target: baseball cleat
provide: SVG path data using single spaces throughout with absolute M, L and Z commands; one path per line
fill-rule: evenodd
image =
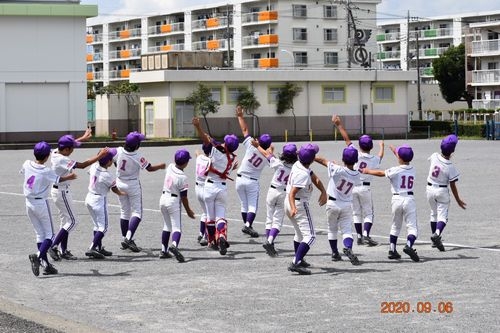
M 52 265 L 49 263 L 48 263 L 44 270 L 43 275 L 53 275 L 58 274 L 58 270 Z
M 101 253 L 96 250 L 97 249 L 89 249 L 86 253 L 85 251 L 85 255 L 91 258 L 98 259 L 105 259 L 105 256 Z
M 304 267 L 300 266 L 300 264 L 294 264 L 293 262 L 289 264 L 288 269 L 290 271 L 299 273 L 299 275 L 310 275 L 311 273 L 312 272 Z
M 54 261 L 58 261 L 61 260 L 61 256 L 59 251 L 57 247 L 51 247 L 48 249 L 48 253 L 50 256 Z
M 301 267 L 306 268 L 310 267 L 312 265 L 304 260 L 306 259 L 302 259 L 298 265 Z
M 204 237 L 202 237 L 199 242 L 200 246 L 207 246 L 208 244 L 208 240 Z
M 159 257 L 161 259 L 167 259 L 172 258 L 172 255 L 167 251 L 168 252 L 161 251 Z
M 419 262 L 420 259 L 415 249 L 406 245 L 403 250 L 403 252 L 410 256 L 411 259 L 415 262 Z
M 227 248 L 230 246 L 224 237 L 220 237 L 218 242 L 219 244 L 219 253 L 222 255 L 226 255 L 227 251 Z
M 431 240 L 434 246 L 440 250 L 438 251 L 444 252 L 445 250 L 444 246 L 441 239 L 441 236 L 435 233 L 431 236 Z
M 342 257 L 341 256 L 338 252 L 334 252 L 333 254 L 332 252 L 331 260 L 334 261 L 342 261 Z
M 242 232 L 249 235 L 253 238 L 255 238 L 259 237 L 259 234 L 251 227 L 245 226 L 242 228 Z
M 31 265 L 32 271 L 35 276 L 39 276 L 40 270 L 40 261 L 37 254 L 30 254 L 28 257 L 31 263 Z
M 134 240 L 125 239 L 122 243 L 122 247 L 125 249 L 129 249 L 133 252 L 139 252 L 142 250 L 135 244 Z
M 370 247 L 375 246 L 379 245 L 378 244 L 378 242 L 377 242 L 370 237 L 369 236 L 365 236 L 364 239 L 364 243 Z
M 215 251 L 219 251 L 219 246 L 214 242 L 212 242 L 208 244 L 207 249 L 213 250 Z
M 169 249 L 170 252 L 174 255 L 177 260 L 177 261 L 181 263 L 185 261 L 184 257 L 183 256 L 180 252 L 176 246 L 170 246 Z
M 352 249 L 348 248 L 344 248 L 343 251 L 344 253 L 349 259 L 353 265 L 360 265 L 360 263 L 357 257 L 352 251 Z
M 200 242 L 203 237 L 204 236 L 200 235 L 197 237 L 198 244 Z
M 401 255 L 395 250 L 393 251 L 389 251 L 388 254 L 388 259 L 401 259 Z
M 276 250 L 275 249 L 274 244 L 266 240 L 263 245 L 263 247 L 266 251 L 266 252 L 269 256 L 274 257 L 278 256 L 278 254 Z
M 357 245 L 363 245 L 364 243 L 364 237 L 362 236 L 360 237 L 358 237 L 357 240 Z
M 72 254 L 69 250 L 67 250 L 63 252 L 60 256 L 62 259 L 69 260 L 77 260 L 77 257 L 73 255 Z
M 103 246 L 102 248 L 97 250 L 99 253 L 107 257 L 110 256 L 112 256 L 113 253 L 109 251 L 105 250 L 105 249 Z

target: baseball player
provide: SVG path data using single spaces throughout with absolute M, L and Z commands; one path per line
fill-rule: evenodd
M 265 150 L 260 146 L 258 140 L 253 140 L 251 144 L 255 147 L 268 159 L 270 166 L 274 171 L 274 173 L 266 199 L 267 212 L 266 219 L 266 239 L 263 246 L 269 256 L 274 257 L 278 255 L 274 246 L 274 242 L 280 231 L 283 224 L 283 220 L 285 213 L 284 208 L 284 204 L 286 197 L 286 186 L 292 166 L 297 160 L 297 149 L 296 145 L 292 143 L 288 143 L 283 146 L 282 154 L 279 158 L 275 157 L 272 152 L 272 145 L 271 149 Z
M 292 272 L 296 272 L 302 275 L 308 275 L 312 272 L 306 268 L 311 265 L 303 260 L 310 248 L 315 241 L 316 237 L 313 223 L 309 208 L 309 200 L 313 190 L 312 185 L 314 184 L 321 192 L 318 202 L 321 207 L 327 202 L 327 195 L 324 187 L 320 179 L 311 171 L 310 166 L 314 161 L 315 156 L 319 148 L 310 144 L 305 144 L 300 149 L 298 153 L 298 160 L 292 167 L 286 189 L 285 212 L 290 219 L 295 230 L 294 241 L 294 246 L 295 254 L 293 260 L 288 266 L 288 270 Z
M 403 250 L 413 261 L 417 262 L 420 260 L 416 251 L 413 246 L 418 234 L 416 206 L 413 189 L 415 182 L 415 169 L 409 164 L 414 155 L 412 148 L 407 145 L 400 146 L 396 149 L 391 144 L 390 149 L 398 159 L 399 165 L 385 170 L 378 170 L 362 169 L 363 173 L 381 177 L 386 177 L 390 179 L 392 194 L 392 224 L 390 234 L 390 247 L 388 255 L 388 259 L 400 259 L 401 255 L 396 250 L 397 239 L 400 233 L 403 221 L 406 223 L 407 231 L 407 241 Z
M 361 173 L 360 178 L 361 182 L 355 186 L 352 193 L 353 197 L 352 203 L 353 213 L 353 219 L 354 225 L 357 235 L 357 245 L 365 244 L 369 246 L 375 246 L 379 244 L 370 237 L 370 231 L 374 221 L 372 193 L 371 192 L 371 175 Z M 373 147 L 373 139 L 368 135 L 361 135 L 358 140 L 359 147 L 358 160 L 353 169 L 360 170 L 365 168 L 372 169 L 379 169 L 381 161 L 384 155 L 384 141 L 379 142 L 380 149 L 378 155 L 373 155 L 370 153 Z M 347 132 L 341 122 L 340 118 L 334 116 L 334 125 L 337 121 L 339 125 L 336 125 L 345 141 L 347 146 L 353 146 Z
M 89 181 L 88 192 L 85 199 L 85 204 L 88 210 L 94 225 L 93 232 L 93 240 L 90 245 L 88 251 L 84 254 L 90 258 L 99 259 L 103 259 L 108 256 L 112 256 L 112 252 L 106 250 L 102 245 L 102 240 L 108 229 L 107 195 L 110 190 L 119 195 L 123 195 L 127 194 L 117 188 L 114 175 L 107 170 L 113 164 L 113 159 L 117 152 L 116 148 L 110 148 L 108 152 L 104 157 L 100 158 L 98 162 L 92 164 L 89 170 Z
M 69 234 L 74 228 L 78 222 L 73 205 L 73 200 L 70 188 L 70 182 L 64 182 L 66 183 L 53 185 L 51 192 L 52 197 L 58 210 L 61 223 L 61 227 L 53 242 L 52 246 L 49 250 L 49 255 L 56 261 L 61 259 L 72 260 L 78 259 L 68 250 L 68 240 Z M 58 148 L 52 151 L 51 158 L 52 168 L 58 176 L 63 176 L 68 175 L 75 169 L 84 169 L 97 161 L 108 153 L 108 148 L 101 149 L 97 155 L 82 162 L 78 162 L 69 158 L 73 152 L 75 147 L 79 147 L 82 141 L 85 141 L 91 137 L 91 130 L 89 128 L 82 137 L 76 139 L 71 135 L 65 135 L 59 138 L 58 143 Z M 60 244 L 61 251 L 57 250 Z
M 354 147 L 350 146 L 343 150 L 342 159 L 344 166 L 339 165 L 320 156 L 315 157 L 315 161 L 327 167 L 328 171 L 329 181 L 327 187 L 328 200 L 326 206 L 326 212 L 328 224 L 328 238 L 332 252 L 332 261 L 338 261 L 342 260 L 337 247 L 337 236 L 339 229 L 342 234 L 344 248 L 343 252 L 349 259 L 353 265 L 359 265 L 360 263 L 357 257 L 352 250 L 353 243 L 352 230 L 352 221 L 353 217 L 352 210 L 352 196 L 353 188 L 360 183 L 360 176 L 359 171 L 354 169 L 354 164 L 358 162 L 358 152 Z
M 123 249 L 129 249 L 133 252 L 140 252 L 141 250 L 135 243 L 133 237 L 141 221 L 142 215 L 142 189 L 139 177 L 142 169 L 152 172 L 165 168 L 167 164 L 163 163 L 152 165 L 137 151 L 140 147 L 140 143 L 145 139 L 145 135 L 135 131 L 129 133 L 126 137 L 124 146 L 117 148 L 117 153 L 115 157 L 116 169 L 116 184 L 119 190 L 127 194 L 119 197 L 120 207 L 121 208 L 120 217 L 120 223 L 123 240 L 121 243 Z
M 195 171 L 196 183 L 195 191 L 196 197 L 202 209 L 202 213 L 200 217 L 200 227 L 199 232 L 198 241 L 201 246 L 207 246 L 208 244 L 206 229 L 206 222 L 207 217 L 206 208 L 203 195 L 207 172 L 208 172 L 210 164 L 210 155 L 212 148 L 212 144 L 203 144 L 202 147 L 203 154 L 196 150 L 196 156 L 197 154 L 195 165 L 196 169 Z
M 162 194 L 160 198 L 160 210 L 162 214 L 164 223 L 162 234 L 162 249 L 160 255 L 160 259 L 170 258 L 169 250 L 179 262 L 184 262 L 184 257 L 180 252 L 178 248 L 180 242 L 182 230 L 181 215 L 181 202 L 185 209 L 188 216 L 193 219 L 195 218 L 194 212 L 190 209 L 188 198 L 188 180 L 183 171 L 186 168 L 191 157 L 188 151 L 184 149 L 176 150 L 174 158 L 175 162 L 167 165 Z M 172 245 L 168 248 L 168 243 L 172 232 Z
M 251 237 L 259 237 L 258 232 L 253 229 L 252 225 L 255 218 L 258 206 L 258 202 L 260 189 L 259 182 L 260 175 L 264 167 L 269 165 L 265 156 L 256 148 L 252 144 L 254 138 L 249 135 L 249 131 L 245 120 L 243 116 L 243 111 L 242 107 L 238 105 L 236 111 L 238 120 L 244 139 L 243 144 L 246 149 L 245 154 L 237 171 L 236 188 L 241 204 L 241 213 L 244 225 L 242 229 L 243 233 L 247 234 Z M 272 140 L 270 134 L 262 134 L 258 139 L 260 147 L 266 150 L 271 146 Z
M 20 173 L 24 176 L 23 189 L 26 207 L 26 212 L 35 230 L 38 253 L 28 255 L 31 265 L 32 271 L 35 276 L 39 276 L 41 264 L 44 268 L 44 275 L 58 274 L 58 272 L 48 260 L 47 253 L 52 244 L 52 239 L 54 235 L 52 220 L 48 198 L 50 190 L 53 184 L 59 185 L 66 181 L 76 179 L 76 174 L 70 173 L 64 176 L 59 176 L 52 170 L 44 165 L 47 161 L 51 153 L 51 149 L 48 143 L 43 141 L 38 143 L 34 147 L 34 151 L 35 160 L 26 160 L 23 164 Z
M 224 144 L 219 144 L 206 133 L 202 130 L 199 118 L 194 117 L 192 122 L 204 144 L 212 144 L 213 146 L 210 154 L 211 160 L 204 188 L 204 197 L 207 213 L 207 227 L 208 247 L 214 249 L 218 249 L 221 255 L 225 255 L 229 246 L 227 239 L 227 221 L 225 217 L 227 198 L 227 179 L 231 180 L 230 175 L 231 171 L 237 168 L 236 156 L 234 153 L 237 149 L 239 145 L 239 139 L 233 134 L 229 134 L 224 137 Z
M 448 221 L 448 213 L 450 202 L 449 186 L 457 203 L 462 209 L 466 209 L 466 203 L 460 199 L 456 183 L 459 178 L 459 172 L 450 160 L 452 154 L 454 153 L 458 140 L 457 136 L 452 134 L 444 138 L 441 142 L 441 154 L 437 153 L 433 153 L 428 159 L 430 163 L 429 173 L 427 179 L 427 185 L 426 189 L 427 199 L 431 208 L 430 223 L 432 234 L 431 239 L 433 247 L 437 247 L 440 251 L 445 251 L 441 238 L 442 233 Z

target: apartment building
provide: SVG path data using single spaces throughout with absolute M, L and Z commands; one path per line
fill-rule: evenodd
M 382 0 L 365 0 L 351 1 L 350 6 L 345 1 L 235 0 L 224 2 L 225 3 L 193 7 L 176 12 L 170 12 L 143 17 L 129 18 L 117 20 L 102 18 L 91 18 L 87 24 L 87 79 L 101 85 L 113 84 L 128 80 L 131 73 L 141 70 L 140 56 L 144 54 L 173 51 L 220 51 L 224 53 L 224 66 L 239 69 L 265 69 L 286 68 L 290 69 L 313 68 L 358 68 L 370 65 L 370 55 L 375 55 L 377 48 L 374 36 L 376 28 L 375 22 L 376 6 Z

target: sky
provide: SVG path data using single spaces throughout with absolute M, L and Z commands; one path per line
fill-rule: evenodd
M 472 1 L 466 0 L 383 0 L 377 7 L 379 24 L 384 23 L 384 21 L 402 18 L 407 16 L 408 11 L 410 11 L 410 16 L 416 16 L 424 18 L 428 17 L 464 13 L 474 13 L 483 11 L 500 10 L 500 2 L 493 0 L 476 0 Z M 171 10 L 182 10 L 187 7 L 217 3 L 224 3 L 224 0 L 117 0 L 81 0 L 81 4 L 97 4 L 99 7 L 99 15 L 104 16 L 127 16 L 150 15 L 150 14 L 167 12 Z

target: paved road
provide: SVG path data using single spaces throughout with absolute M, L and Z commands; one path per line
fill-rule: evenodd
M 180 264 L 173 260 L 158 260 L 162 223 L 158 209 L 163 173 L 142 173 L 141 179 L 144 190 L 144 221 L 138 229 L 136 241 L 145 251 L 136 254 L 120 250 L 118 200 L 110 196 L 110 217 L 113 222 L 103 244 L 116 255 L 104 261 L 81 260 L 56 264 L 61 274 L 57 276 L 34 278 L 26 255 L 34 251 L 34 233 L 24 211 L 24 200 L 21 194 L 21 178 L 17 173 L 23 161 L 33 156 L 29 150 L 0 151 L 3 163 L 0 172 L 0 224 L 3 230 L 1 251 L 0 310 L 17 316 L 63 332 L 81 331 L 134 332 L 221 332 L 329 332 L 333 331 L 362 332 L 495 331 L 500 324 L 498 313 L 500 299 L 497 294 L 500 259 L 500 240 L 498 229 L 499 184 L 496 165 L 500 164 L 499 143 L 492 141 L 460 141 L 454 161 L 461 172 L 459 189 L 469 208 L 463 212 L 454 202 L 451 207 L 450 220 L 443 238 L 448 251 L 441 253 L 429 246 L 428 206 L 425 201 L 425 179 L 428 166 L 426 158 L 439 147 L 439 140 L 408 141 L 414 147 L 417 172 L 416 198 L 418 209 L 420 235 L 416 248 L 423 261 L 418 264 L 405 257 L 399 261 L 390 261 L 386 258 L 390 223 L 390 192 L 388 179 L 376 179 L 373 186 L 376 220 L 372 232 L 381 245 L 373 248 L 354 246 L 363 265 L 354 267 L 346 260 L 336 263 L 331 262 L 326 234 L 324 208 L 311 205 L 319 238 L 307 257 L 313 265 L 311 276 L 293 276 L 286 268 L 292 257 L 292 231 L 288 222 L 278 239 L 277 248 L 281 256 L 274 259 L 267 257 L 261 245 L 262 239 L 250 239 L 241 234 L 239 206 L 234 186 L 230 185 L 230 204 L 228 208 L 230 249 L 225 257 L 200 247 L 196 242 L 198 222 L 184 216 L 183 225 L 184 231 L 180 247 L 188 262 Z M 90 220 L 83 203 L 86 192 L 87 175 L 79 169 L 79 178 L 72 185 L 80 224 L 70 236 L 70 249 L 81 258 L 92 235 Z M 141 152 L 153 163 L 171 160 L 176 147 L 143 147 Z M 330 159 L 340 160 L 343 142 L 319 142 L 320 154 Z M 381 313 L 385 302 L 408 302 L 410 309 L 401 314 Z M 78 148 L 73 155 L 79 161 L 97 152 L 96 148 Z M 263 231 L 265 203 L 262 195 L 256 225 L 259 232 Z M 396 165 L 396 160 L 387 149 L 382 168 Z M 262 176 L 262 193 L 266 192 L 272 173 L 267 169 Z M 326 184 L 326 168 L 316 164 L 312 167 Z M 200 212 L 191 189 L 189 196 L 193 209 Z M 189 165 L 187 172 L 192 178 L 194 165 Z M 186 146 L 192 153 L 198 146 Z M 403 141 L 387 141 L 398 146 Z M 421 309 L 431 305 L 428 313 Z M 400 250 L 405 240 L 400 237 Z

